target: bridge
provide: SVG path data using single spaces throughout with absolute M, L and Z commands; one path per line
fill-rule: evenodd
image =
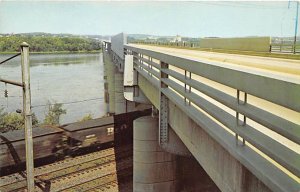
M 181 156 L 194 158 L 216 185 L 220 191 L 232 192 L 247 191 L 277 191 L 296 192 L 300 191 L 300 64 L 297 60 L 211 52 L 137 44 L 128 44 L 126 35 L 122 33 L 112 37 L 111 42 L 103 42 L 105 94 L 108 113 L 117 114 L 145 108 L 152 107 L 152 116 L 140 118 L 134 121 L 134 191 L 178 191 L 178 166 L 184 166 L 176 163 L 176 157 Z M 193 178 L 194 183 L 202 179 Z

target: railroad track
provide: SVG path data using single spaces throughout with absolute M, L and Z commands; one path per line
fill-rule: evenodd
M 98 187 L 99 188 L 96 188 L 88 191 L 91 192 L 115 192 L 119 191 L 126 192 L 132 192 L 132 181 L 130 184 L 126 183 L 120 183 L 113 181 L 115 182 L 111 182 Z M 122 190 L 119 190 L 120 189 Z
M 120 176 L 132 178 L 132 145 L 115 150 L 112 148 L 73 158 L 70 158 L 62 161 L 36 168 L 35 169 L 36 187 L 36 191 L 82 191 L 95 190 L 102 187 L 114 186 Z M 0 192 L 23 191 L 26 189 L 26 179 L 19 173 L 6 176 L 0 178 Z
M 80 184 L 65 190 L 66 191 L 70 192 L 77 191 L 83 192 L 87 191 L 91 191 L 96 190 L 103 187 L 114 186 L 116 183 L 119 188 L 120 188 L 120 186 L 125 184 L 129 182 L 125 182 L 121 180 L 122 181 L 117 181 L 120 176 L 120 174 L 113 173 L 93 180 L 91 180 L 85 183 Z M 129 177 L 131 181 L 132 171 L 130 167 L 132 167 L 131 166 L 127 164 L 120 170 L 122 170 L 121 177 Z M 122 191 L 124 191 L 125 187 L 124 190 L 122 187 Z

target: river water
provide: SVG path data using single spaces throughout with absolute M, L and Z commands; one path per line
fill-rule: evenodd
M 103 79 L 103 62 L 101 54 L 46 54 L 44 55 L 30 55 L 32 109 L 40 121 L 43 121 L 44 117 L 48 110 L 47 102 L 54 103 L 64 103 L 63 108 L 67 110 L 67 114 L 62 115 L 60 123 L 63 124 L 77 121 L 87 114 L 91 114 L 95 118 L 103 116 L 105 112 L 103 93 L 104 92 Z M 18 87 L 0 82 L 0 108 L 4 108 L 5 111 L 10 112 L 22 109 L 22 89 Z M 12 80 L 21 82 L 21 75 L 20 56 L 4 64 L 0 65 L 0 78 Z M 2 61 L 10 56 L 8 55 L 0 55 L 0 61 Z M 9 98 L 4 98 L 4 91 L 7 87 Z

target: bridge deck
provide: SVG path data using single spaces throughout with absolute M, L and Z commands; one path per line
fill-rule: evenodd
M 300 61 L 298 60 L 285 59 L 265 57 L 253 56 L 233 54 L 212 52 L 185 49 L 181 49 L 162 47 L 148 45 L 144 45 L 130 44 L 130 46 L 160 52 L 167 54 L 194 60 L 206 62 L 212 62 L 216 65 L 224 67 L 241 71 L 245 71 L 249 73 L 257 74 L 274 78 L 282 80 L 291 82 L 300 83 Z
M 299 85 L 300 83 L 300 61 L 296 60 L 250 56 L 220 53 L 181 49 L 161 47 L 145 45 L 135 45 L 129 44 L 130 47 L 142 49 L 173 56 L 177 58 L 182 58 L 226 68 L 253 74 L 260 76 L 267 77 Z M 254 96 L 249 94 L 248 96 L 247 103 L 274 114 L 298 125 L 298 128 L 300 124 L 300 115 L 299 111 L 289 109 L 285 107 Z M 300 145 L 286 138 L 281 135 L 254 121 L 247 119 L 247 124 L 259 131 L 275 140 L 300 155 Z M 192 79 L 212 87 L 236 98 L 237 90 L 233 88 L 194 74 L 192 74 Z M 196 93 L 208 101 L 224 110 L 234 116 L 236 112 L 215 100 L 205 95 L 192 87 L 192 93 Z M 181 69 L 170 65 L 168 68 L 181 74 L 186 73 Z M 285 169 L 281 168 L 285 172 L 292 177 L 298 182 L 300 182 L 299 177 L 295 176 Z M 174 82 L 183 85 L 180 81 L 172 77 L 168 77 Z M 153 61 L 157 63 L 158 60 L 152 57 Z M 258 84 L 253 84 L 253 86 L 261 86 Z M 160 55 L 160 59 L 165 56 Z M 151 58 L 146 56 L 146 60 Z M 266 88 L 262 86 L 262 90 Z

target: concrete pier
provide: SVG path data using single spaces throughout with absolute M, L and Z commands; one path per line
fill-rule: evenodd
M 105 66 L 107 74 L 108 91 L 109 107 L 109 113 L 115 113 L 115 84 L 115 67 L 111 60 L 110 56 L 105 52 L 104 51 L 104 56 Z
M 103 53 L 101 54 L 100 55 L 101 59 L 103 62 L 103 75 L 104 87 L 104 91 L 105 107 L 105 113 L 108 114 L 110 110 L 109 109 L 109 99 L 108 84 L 107 75 L 108 77 L 108 65 L 104 60 L 104 53 Z M 107 53 L 106 56 L 108 56 Z M 104 45 L 103 48 L 104 50 Z
M 176 191 L 177 186 L 176 175 L 176 165 L 175 156 L 169 153 L 163 151 L 160 147 L 158 143 L 158 117 L 145 116 L 147 117 L 142 117 L 134 121 L 134 140 L 133 171 L 133 192 L 172 192 Z
M 125 113 L 126 111 L 126 101 L 124 97 L 124 91 L 123 78 L 124 74 L 116 71 L 114 75 L 114 88 L 115 110 L 115 114 Z

